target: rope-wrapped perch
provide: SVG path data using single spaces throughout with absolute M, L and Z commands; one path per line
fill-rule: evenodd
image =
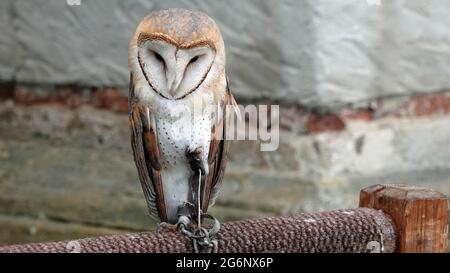
M 219 244 L 218 251 L 224 253 L 301 252 L 307 253 L 328 252 L 369 252 L 368 248 L 374 244 L 378 244 L 383 252 L 394 252 L 396 239 L 393 223 L 390 218 L 381 211 L 367 208 L 296 214 L 291 216 L 264 218 L 225 223 L 217 236 Z M 68 241 L 19 245 L 0 247 L 0 252 L 80 252 L 84 253 L 115 252 L 192 252 L 192 243 L 190 239 L 178 233 L 171 231 L 157 232 L 148 232 L 120 235 L 114 235 Z

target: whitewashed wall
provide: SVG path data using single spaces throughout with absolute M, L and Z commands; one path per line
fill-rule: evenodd
M 308 105 L 362 102 L 381 96 L 436 92 L 450 88 L 450 2 L 440 0 L 317 0 L 250 1 L 138 0 L 81 0 L 81 6 L 68 6 L 65 0 L 1 0 L 0 5 L 0 79 L 5 82 L 15 78 L 19 82 L 68 84 L 75 83 L 91 86 L 109 86 L 126 87 L 128 79 L 127 62 L 127 47 L 128 41 L 138 21 L 153 9 L 172 7 L 187 7 L 204 11 L 217 21 L 224 35 L 228 53 L 228 69 L 233 86 L 239 97 L 252 99 L 271 98 L 291 103 L 296 102 Z

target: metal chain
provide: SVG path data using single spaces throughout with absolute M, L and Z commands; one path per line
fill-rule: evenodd
M 213 226 L 208 230 L 207 228 L 196 225 L 196 227 L 192 229 L 189 228 L 189 224 L 193 222 L 192 220 L 185 220 L 188 219 L 185 215 L 183 219 L 181 216 L 178 225 L 178 230 L 184 235 L 188 237 L 192 240 L 194 253 L 217 253 L 218 249 L 218 242 L 215 237 L 220 229 L 220 222 L 212 216 L 208 214 L 202 214 L 200 218 L 208 218 L 214 220 Z
M 197 202 L 196 221 L 192 219 L 192 216 L 180 215 L 176 226 L 178 231 L 182 234 L 188 237 L 192 240 L 193 248 L 193 253 L 218 253 L 218 241 L 215 237 L 220 229 L 220 223 L 217 219 L 212 216 L 208 214 L 203 214 L 201 210 L 201 200 L 200 196 L 201 190 L 201 177 L 202 173 L 199 168 L 199 174 L 197 194 Z M 207 218 L 214 221 L 213 226 L 209 230 L 202 226 L 202 220 Z M 189 228 L 193 226 L 195 228 Z

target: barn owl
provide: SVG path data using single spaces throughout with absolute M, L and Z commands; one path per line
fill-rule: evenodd
M 197 208 L 206 213 L 217 197 L 225 169 L 228 144 L 224 136 L 226 124 L 230 112 L 226 111 L 228 105 L 237 106 L 229 88 L 225 70 L 225 51 L 223 39 L 215 22 L 208 16 L 200 12 L 182 9 L 169 9 L 152 12 L 139 23 L 129 45 L 130 92 L 129 97 L 129 115 L 132 149 L 140 180 L 149 209 L 150 214 L 169 224 L 178 224 L 180 216 L 187 215 L 192 216 L 193 211 L 192 206 L 198 203 Z M 205 109 L 219 109 L 214 111 Z

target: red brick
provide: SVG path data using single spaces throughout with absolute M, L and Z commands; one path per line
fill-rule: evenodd
M 108 89 L 99 90 L 94 93 L 94 105 L 97 107 L 108 109 L 119 112 L 127 112 L 128 110 L 128 98 L 125 96 L 121 94 L 119 90 L 111 88 L 106 88 Z
M 435 114 L 442 113 L 447 114 L 450 110 L 450 96 L 446 94 L 441 95 L 427 96 L 423 96 L 417 97 L 413 99 L 414 109 L 414 114 L 417 116 L 422 116 Z
M 314 113 L 310 113 L 307 120 L 307 129 L 309 133 L 316 133 L 326 131 L 341 131 L 345 129 L 345 124 L 344 122 L 338 115 L 334 114 L 330 114 L 322 116 Z
M 18 86 L 14 89 L 14 94 L 13 96 L 15 101 L 20 104 L 30 105 L 31 104 L 43 104 L 47 103 L 58 104 L 74 107 L 78 106 L 84 103 L 83 98 L 75 91 L 71 89 L 61 89 L 61 88 L 49 90 L 40 90 L 38 91 L 31 88 L 25 90 Z
M 33 104 L 59 104 L 74 108 L 83 105 L 91 105 L 95 107 L 102 108 L 118 112 L 126 113 L 128 109 L 128 98 L 117 89 L 109 88 L 99 90 L 93 89 L 83 89 L 71 86 L 61 86 L 54 88 L 50 88 L 49 90 L 41 89 L 37 90 L 30 87 L 23 88 L 19 86 L 16 86 L 14 92 L 13 97 L 16 102 L 20 104 L 30 105 Z
M 358 120 L 369 121 L 373 120 L 373 110 L 369 109 L 350 109 L 346 108 L 348 109 L 343 109 L 340 113 L 341 118 L 344 120 Z

